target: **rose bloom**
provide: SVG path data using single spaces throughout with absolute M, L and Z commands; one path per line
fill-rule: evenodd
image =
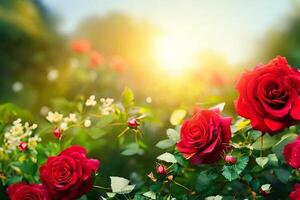
M 104 60 L 103 56 L 99 53 L 95 51 L 91 53 L 90 58 L 90 66 L 91 68 L 95 68 L 99 65 L 103 64 Z
M 295 190 L 291 192 L 289 196 L 290 200 L 300 200 L 300 184 L 296 183 L 298 184 L 295 184 L 294 189 Z
M 90 51 L 91 45 L 90 47 L 90 42 L 88 40 L 82 39 L 78 39 L 80 40 L 75 40 L 71 42 L 71 49 L 76 53 L 80 53 L 78 54 L 85 53 L 86 53 Z
M 299 122 L 300 118 L 300 72 L 295 68 L 290 67 L 286 59 L 283 57 L 278 56 L 267 64 L 257 66 L 254 70 L 244 73 L 238 82 L 236 87 L 240 94 L 239 98 L 236 102 L 236 109 L 238 114 L 250 120 L 253 128 L 262 132 L 272 135 L 281 131 L 286 128 Z
M 181 130 L 181 139 L 177 146 L 178 150 L 183 153 L 184 157 L 191 160 L 189 161 L 193 164 L 208 163 L 212 163 L 218 160 L 223 151 L 226 149 L 226 143 L 228 143 L 231 137 L 231 132 L 230 128 L 231 118 L 229 117 L 222 117 L 220 112 L 218 109 L 212 110 L 200 110 L 198 109 L 195 113 L 190 120 L 186 120 L 183 124 Z
M 11 200 L 50 200 L 47 191 L 43 185 L 39 184 L 33 184 L 19 183 L 15 183 L 17 184 L 10 185 L 7 189 L 7 191 Z
M 41 166 L 40 171 L 40 178 L 42 182 L 48 190 L 50 194 L 52 199 L 63 200 L 72 200 L 78 198 L 83 195 L 87 193 L 92 189 L 93 181 L 93 174 L 98 170 L 99 166 L 99 161 L 94 159 L 88 159 L 86 156 L 86 152 L 85 148 L 78 146 L 73 146 L 66 149 L 57 156 L 53 157 L 49 157 L 47 163 Z
M 298 136 L 295 141 L 286 145 L 285 146 L 283 150 L 283 154 L 286 161 L 291 167 L 297 169 L 300 173 L 300 136 Z

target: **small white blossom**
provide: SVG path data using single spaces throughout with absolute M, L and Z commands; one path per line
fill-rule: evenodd
M 152 98 L 151 97 L 147 97 L 146 100 L 147 103 L 152 103 Z
M 102 115 L 108 115 L 114 112 L 115 111 L 114 108 L 113 104 L 114 100 L 115 99 L 109 98 L 101 98 L 100 101 L 102 104 L 99 108 L 101 112 Z
M 39 140 L 41 139 L 37 136 L 32 137 L 33 130 L 37 128 L 37 125 L 35 124 L 30 125 L 27 121 L 23 124 L 22 125 L 21 119 L 18 119 L 14 121 L 12 126 L 4 133 L 4 145 L 7 153 L 9 153 L 17 148 L 21 142 L 26 141 L 28 141 L 29 143 L 30 139 L 32 143 L 34 140 L 37 142 L 41 141 Z M 37 146 L 32 145 L 32 149 L 33 149 Z M 36 139 L 31 139 L 31 138 L 35 138 Z
M 91 120 L 87 119 L 84 121 L 84 127 L 88 128 L 89 127 L 91 126 Z
M 58 122 L 62 121 L 63 117 L 63 115 L 57 112 L 54 112 L 54 113 L 50 111 L 49 113 L 48 111 L 48 114 L 46 118 L 49 122 L 53 123 L 54 122 Z
M 40 113 L 42 116 L 46 116 L 48 114 L 49 110 L 50 109 L 46 106 L 43 106 L 42 108 L 41 106 Z
M 17 81 L 18 82 L 14 82 L 12 86 L 12 90 L 17 93 L 21 91 L 23 88 L 23 84 L 21 82 Z
M 60 124 L 60 128 L 64 131 L 68 129 L 68 123 L 64 122 L 63 122 Z
M 87 106 L 95 106 L 97 103 L 95 99 L 96 99 L 95 95 L 91 95 L 87 100 L 85 104 Z
M 71 122 L 76 123 L 77 121 L 77 119 L 76 114 L 72 113 L 70 113 L 69 116 L 64 118 L 64 121 L 68 123 Z
M 59 75 L 58 70 L 54 69 L 51 69 L 48 73 L 47 75 L 47 79 L 50 81 L 54 81 L 57 80 Z
M 28 148 L 31 149 L 35 149 L 39 141 L 40 142 L 41 142 L 41 138 L 36 135 L 37 136 L 31 137 L 28 139 Z

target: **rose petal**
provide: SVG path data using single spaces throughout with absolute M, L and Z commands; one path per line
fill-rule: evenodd
M 290 113 L 291 117 L 295 119 L 296 120 L 300 120 L 300 98 L 298 95 L 298 98 L 296 98 Z

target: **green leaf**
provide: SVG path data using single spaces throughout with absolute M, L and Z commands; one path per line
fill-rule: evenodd
M 153 191 L 149 191 L 144 193 L 143 192 L 143 196 L 147 197 L 154 200 L 156 199 L 156 193 L 152 192 Z
M 156 144 L 156 148 L 157 147 L 161 149 L 166 149 L 174 145 L 175 145 L 174 141 L 173 141 L 169 139 L 165 139 L 165 140 L 160 141 Z
M 288 182 L 290 177 L 292 177 L 291 173 L 287 170 L 283 168 L 277 168 L 279 169 L 274 169 L 274 171 L 277 177 L 282 183 L 286 183 Z
M 297 136 L 298 135 L 294 133 L 290 133 L 290 134 L 283 135 L 280 140 L 281 141 L 279 141 L 272 147 L 272 151 L 276 154 L 277 158 L 278 158 L 282 160 L 284 160 L 283 156 L 282 151 L 285 145 L 295 140 Z
M 122 155 L 126 156 L 137 155 L 135 154 L 139 155 L 143 155 L 144 154 L 144 150 L 140 148 L 138 144 L 134 143 L 130 143 L 132 144 L 127 145 L 124 151 L 121 152 Z
M 102 137 L 108 133 L 102 129 L 95 127 L 93 127 L 88 130 L 87 131 L 89 136 L 94 139 L 98 139 Z
M 177 161 L 174 155 L 170 153 L 167 152 L 157 157 L 158 160 L 164 161 L 170 163 L 177 163 Z
M 174 129 L 167 129 L 167 134 L 168 138 L 174 142 L 174 143 L 178 143 L 180 140 L 180 135 L 178 131 Z
M 112 176 L 110 177 L 111 181 L 111 186 L 113 194 L 114 193 L 122 194 L 126 194 L 129 193 L 134 189 L 135 185 L 129 185 L 129 183 L 130 181 L 126 179 L 121 177 Z
M 248 156 L 244 156 L 238 159 L 236 165 L 238 174 L 240 174 L 246 167 L 249 161 L 249 157 Z
M 10 177 L 10 178 L 6 180 L 6 184 L 9 185 L 16 183 L 21 182 L 23 177 L 21 176 L 14 176 Z
M 231 181 L 236 179 L 239 178 L 239 173 L 238 175 L 236 165 L 231 165 L 233 166 L 224 166 L 222 174 L 227 180 Z
M 106 116 L 102 116 L 98 121 L 96 124 L 97 129 L 98 128 L 102 128 L 107 126 L 115 120 L 115 116 L 113 115 L 104 115 Z
M 221 102 L 223 103 L 220 103 L 214 106 L 209 108 L 211 110 L 213 110 L 218 109 L 221 113 L 223 111 L 226 103 L 225 102 Z
M 27 111 L 22 109 L 15 105 L 10 103 L 8 103 L 0 105 L 0 123 L 4 125 L 8 124 L 17 119 L 18 118 L 20 118 L 27 121 L 31 121 L 32 117 L 30 113 Z
M 108 192 L 106 193 L 109 198 L 112 198 L 117 194 L 115 193 Z
M 268 163 L 269 159 L 268 157 L 260 157 L 256 158 L 256 161 L 259 166 L 263 168 L 264 168 L 264 166 Z
M 127 108 L 131 107 L 134 103 L 134 95 L 131 89 L 127 87 L 124 88 L 126 89 L 124 89 L 121 97 L 121 101 L 124 107 Z
M 259 137 L 252 145 L 253 148 L 257 150 L 264 150 L 268 149 L 272 147 L 276 144 L 277 140 L 273 137 L 268 134 L 266 134 L 262 137 L 264 138 Z M 263 144 L 261 144 L 261 140 L 262 138 L 263 140 Z
M 171 115 L 170 119 L 170 123 L 175 126 L 176 125 L 177 125 L 181 124 L 182 120 L 183 120 L 187 113 L 186 111 L 182 109 L 180 109 L 173 111 L 173 113 Z
M 273 166 L 278 166 L 278 159 L 276 155 L 277 154 L 269 154 L 268 156 L 269 160 L 269 164 Z

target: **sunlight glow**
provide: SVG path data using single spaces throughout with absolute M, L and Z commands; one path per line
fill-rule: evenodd
M 185 69 L 193 66 L 195 62 L 195 56 L 197 49 L 195 45 L 195 41 L 194 41 L 189 37 L 182 34 L 178 34 L 171 33 L 160 36 L 154 43 L 154 53 L 158 64 L 170 74 L 175 75 L 181 74 Z

